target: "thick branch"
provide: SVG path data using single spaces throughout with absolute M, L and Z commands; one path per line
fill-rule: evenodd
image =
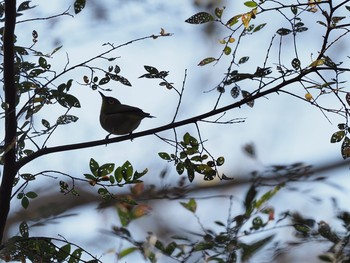
M 283 82 L 270 89 L 257 93 L 254 95 L 245 98 L 239 101 L 221 108 L 219 108 L 203 114 L 195 116 L 191 118 L 180 121 L 170 123 L 166 125 L 144 131 L 135 133 L 129 135 L 121 136 L 114 138 L 81 143 L 44 148 L 32 154 L 27 157 L 23 158 L 19 161 L 18 166 L 21 167 L 33 160 L 39 157 L 47 154 L 80 149 L 104 145 L 107 143 L 114 143 L 127 140 L 145 136 L 155 134 L 163 131 L 168 130 L 189 124 L 194 123 L 224 112 L 240 107 L 248 102 L 278 91 L 284 87 L 290 84 L 298 82 L 306 75 L 317 70 L 317 68 L 311 68 L 301 72 L 299 75 Z
M 4 78 L 5 100 L 6 105 L 5 114 L 5 153 L 3 157 L 4 163 L 4 167 L 1 185 L 0 188 L 0 243 L 2 240 L 5 226 L 10 207 L 11 194 L 15 176 L 17 172 L 16 161 L 16 154 L 15 149 L 17 124 L 16 119 L 16 88 L 15 83 L 14 60 L 14 34 L 16 19 L 16 0 L 5 0 L 5 16 L 4 39 L 3 47 L 4 49 Z

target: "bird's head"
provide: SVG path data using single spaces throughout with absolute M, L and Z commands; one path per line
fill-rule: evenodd
M 99 92 L 102 98 L 102 101 L 101 112 L 106 113 L 112 113 L 116 111 L 121 104 L 119 100 L 115 98 L 106 96 L 103 93 Z

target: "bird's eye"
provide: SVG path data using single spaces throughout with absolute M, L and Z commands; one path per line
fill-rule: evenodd
M 112 99 L 108 99 L 107 102 L 109 104 L 115 104 L 115 101 Z

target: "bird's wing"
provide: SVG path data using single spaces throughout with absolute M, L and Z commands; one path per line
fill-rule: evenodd
M 121 104 L 118 108 L 117 112 L 114 113 L 118 113 L 133 114 L 140 116 L 141 117 L 149 117 L 150 115 L 149 113 L 145 113 L 144 111 L 139 108 L 127 105 Z

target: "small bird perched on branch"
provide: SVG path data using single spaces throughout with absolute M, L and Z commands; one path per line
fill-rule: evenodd
M 100 114 L 100 123 L 103 129 L 105 129 L 110 134 L 119 135 L 123 135 L 132 133 L 140 124 L 142 119 L 146 118 L 154 118 L 154 117 L 140 109 L 132 106 L 121 104 L 119 100 L 115 98 L 106 96 L 103 93 L 99 92 L 102 98 L 102 102 Z

